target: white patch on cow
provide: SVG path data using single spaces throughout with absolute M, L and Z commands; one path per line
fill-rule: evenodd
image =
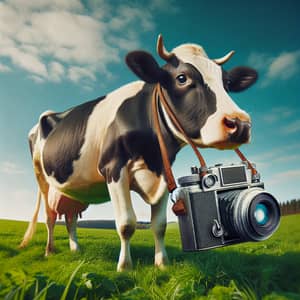
M 183 44 L 173 49 L 171 52 L 177 54 L 175 55 L 181 59 L 185 57 L 198 56 L 196 57 L 200 56 L 208 58 L 208 57 L 204 49 L 200 46 L 196 44 Z
M 201 74 L 205 82 L 208 86 L 216 95 L 216 104 L 217 108 L 215 113 L 208 117 L 206 122 L 200 131 L 201 139 L 193 140 L 200 146 L 207 146 L 216 144 L 226 142 L 228 135 L 228 131 L 225 130 L 223 123 L 224 117 L 231 117 L 233 118 L 237 116 L 244 121 L 249 121 L 250 119 L 249 115 L 238 107 L 225 90 L 223 86 L 222 73 L 221 67 L 208 58 L 202 47 L 192 44 L 186 44 L 178 47 L 171 51 L 181 60 L 194 66 Z
M 143 159 L 140 159 L 135 161 L 129 161 L 127 164 L 129 174 L 130 182 L 132 190 L 136 191 L 144 200 L 147 203 L 151 205 L 156 205 L 160 199 L 161 199 L 165 192 L 167 187 L 163 175 L 158 176 L 155 172 L 150 171 L 148 167 Z
M 32 135 L 36 133 L 38 129 L 39 125 L 40 124 L 36 124 L 29 132 L 28 134 L 28 138 Z

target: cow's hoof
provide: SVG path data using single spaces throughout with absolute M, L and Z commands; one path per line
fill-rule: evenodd
M 168 257 L 166 255 L 164 256 L 160 255 L 162 254 L 158 254 L 156 255 L 155 256 L 155 266 L 160 269 L 162 270 L 166 269 L 166 268 L 169 263 Z
M 80 249 L 79 245 L 73 245 L 75 244 L 71 245 L 70 246 L 70 251 L 72 252 L 76 252 L 80 251 Z
M 133 265 L 131 261 L 129 262 L 127 262 L 119 263 L 117 269 L 118 272 L 131 271 L 133 269 Z
M 159 270 L 163 270 L 162 271 L 167 269 L 168 265 L 169 264 L 162 263 L 160 264 L 155 264 L 155 268 L 156 266 Z
M 46 249 L 45 253 L 45 257 L 48 257 L 54 254 L 55 253 L 55 249 L 53 248 L 49 249 Z
M 72 248 L 69 250 L 73 253 L 79 252 L 80 250 L 80 248 L 78 247 L 76 248 Z
M 28 244 L 23 242 L 19 244 L 18 249 L 24 249 L 27 245 Z

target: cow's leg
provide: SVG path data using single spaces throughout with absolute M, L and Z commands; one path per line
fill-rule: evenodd
M 128 172 L 125 166 L 121 171 L 119 180 L 117 182 L 113 181 L 108 184 L 108 188 L 113 205 L 115 214 L 116 224 L 117 231 L 119 235 L 121 243 L 121 247 L 119 259 L 117 269 L 119 271 L 127 270 L 132 268 L 132 261 L 130 251 L 130 239 L 134 232 L 136 227 L 136 217 L 132 206 L 129 187 L 129 183 Z
M 54 252 L 54 228 L 57 216 L 57 214 L 50 208 L 49 203 L 49 197 L 51 197 L 51 195 L 49 195 L 49 185 L 46 180 L 43 173 L 41 165 L 39 161 L 39 158 L 33 160 L 34 164 L 34 169 L 35 173 L 41 192 L 43 196 L 45 206 L 46 218 L 46 226 L 48 235 L 47 240 L 45 255 L 46 256 Z
M 70 250 L 73 251 L 78 251 L 79 249 L 79 247 L 77 239 L 77 231 L 76 233 L 77 225 L 77 221 L 78 217 L 77 214 L 73 214 L 75 215 L 66 215 L 65 217 L 66 225 L 68 232 L 69 236 L 69 240 Z
M 168 196 L 166 192 L 166 184 L 162 176 L 158 176 L 147 168 L 143 161 L 138 161 L 132 166 L 131 173 L 131 178 L 133 178 L 131 185 L 132 190 L 136 191 L 144 200 L 147 203 L 151 205 L 151 227 L 153 231 L 155 243 L 155 265 L 162 268 L 168 263 L 168 259 L 165 247 L 164 240 L 165 233 L 166 227 L 166 211 Z
M 45 256 L 49 255 L 55 251 L 54 244 L 54 229 L 57 217 L 57 213 L 53 204 L 54 202 L 55 204 L 55 198 L 56 194 L 54 192 L 55 190 L 50 186 L 48 186 L 48 191 L 46 195 L 44 195 L 45 202 L 46 220 L 46 224 L 48 235 L 46 249 Z
M 48 207 L 46 207 L 46 221 L 47 233 L 48 233 L 46 249 L 45 256 L 47 256 L 54 252 L 54 229 L 57 216 L 57 214 L 52 210 Z M 45 203 L 47 203 L 47 201 L 45 198 Z M 46 206 L 48 206 L 47 204 Z
M 168 198 L 168 194 L 166 192 L 160 199 L 157 204 L 151 205 L 151 227 L 153 231 L 155 243 L 155 266 L 158 266 L 160 268 L 164 268 L 168 262 L 168 258 L 167 253 L 165 247 L 164 239 L 166 230 L 167 221 L 166 214 L 166 210 Z

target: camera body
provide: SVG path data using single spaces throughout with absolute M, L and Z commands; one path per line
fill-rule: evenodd
M 249 241 L 259 241 L 264 240 L 271 236 L 278 226 L 280 218 L 280 209 L 277 200 L 270 194 L 264 190 L 264 183 L 260 181 L 260 177 L 258 173 L 253 175 L 246 162 L 238 164 L 225 165 L 219 164 L 209 168 L 203 177 L 200 171 L 196 166 L 191 168 L 193 174 L 177 179 L 180 186 L 180 198 L 185 202 L 186 214 L 178 216 L 182 245 L 184 251 L 193 251 L 204 250 Z

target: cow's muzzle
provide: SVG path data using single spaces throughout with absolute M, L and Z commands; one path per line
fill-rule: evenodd
M 225 117 L 223 121 L 225 129 L 228 134 L 228 140 L 232 143 L 240 144 L 249 142 L 251 134 L 251 122 L 247 120 L 248 121 L 242 121 L 241 119 L 237 118 L 233 118 Z

